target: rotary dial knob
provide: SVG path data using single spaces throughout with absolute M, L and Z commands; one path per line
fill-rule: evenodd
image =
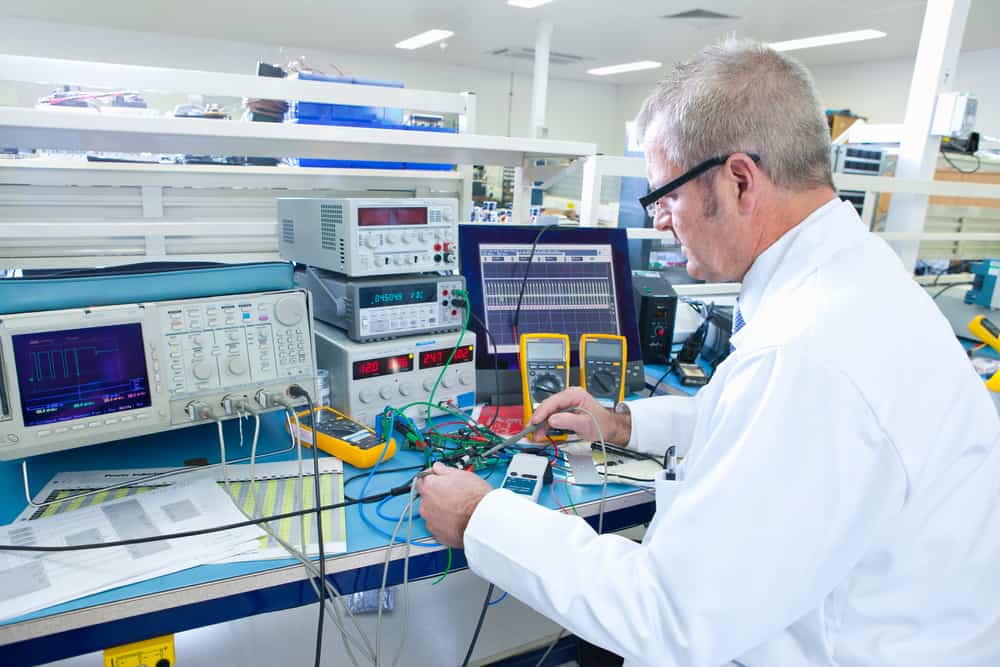
M 211 377 L 213 369 L 207 362 L 198 362 L 192 368 L 192 373 L 197 380 L 205 381 Z
M 299 323 L 305 317 L 305 304 L 301 299 L 290 296 L 286 296 L 278 300 L 274 308 L 274 314 L 279 323 L 285 326 L 293 326 Z

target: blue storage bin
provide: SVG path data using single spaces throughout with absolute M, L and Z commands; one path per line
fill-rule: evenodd
M 305 167 L 390 169 L 413 169 L 439 171 L 449 171 L 455 168 L 455 164 L 435 163 L 371 161 L 328 159 L 323 158 L 298 158 L 298 166 Z M 421 126 L 409 126 L 396 123 L 371 123 L 343 120 L 322 122 L 303 119 L 295 119 L 288 122 L 305 125 L 345 126 L 352 127 L 367 127 L 373 129 L 383 129 L 409 131 L 420 131 L 444 133 L 457 133 L 457 129 Z
M 326 123 L 336 121 L 345 121 L 370 124 L 388 123 L 393 124 L 401 124 L 403 119 L 403 109 L 395 108 L 332 104 L 303 101 L 292 101 L 286 116 L 287 120 L 316 123 Z M 398 88 L 403 88 L 404 84 L 400 82 L 368 80 L 351 77 L 333 77 L 308 73 L 299 73 L 295 76 L 301 80 L 316 81 L 357 85 L 368 85 Z

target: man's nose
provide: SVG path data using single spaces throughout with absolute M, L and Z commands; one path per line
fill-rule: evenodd
M 654 228 L 660 231 L 673 231 L 672 222 L 672 216 L 663 208 L 661 207 L 657 209 L 657 214 L 654 218 L 653 222 Z

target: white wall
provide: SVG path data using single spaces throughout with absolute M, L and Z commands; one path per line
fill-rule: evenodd
M 527 136 L 529 126 L 531 91 L 531 75 L 514 75 L 512 98 L 509 72 L 427 63 L 403 56 L 380 58 L 330 50 L 289 47 L 282 52 L 279 47 L 193 37 L 129 31 L 0 17 L 1 53 L 252 74 L 257 60 L 279 63 L 304 54 L 313 66 L 332 73 L 334 63 L 347 74 L 367 78 L 403 81 L 410 88 L 456 92 L 475 91 L 478 99 L 477 133 L 508 136 Z M 549 138 L 595 142 L 601 152 L 621 154 L 616 104 L 617 86 L 608 83 L 561 80 L 550 76 L 547 119 Z M 48 91 L 48 87 L 16 87 L 0 81 L 0 104 L 25 104 Z M 157 106 L 169 105 L 175 98 L 157 98 Z M 549 75 L 559 76 L 555 66 Z
M 866 116 L 872 123 L 902 123 L 914 65 L 914 58 L 842 65 L 815 66 L 810 68 L 815 79 L 824 108 L 848 108 L 858 115 Z M 976 128 L 984 135 L 1000 136 L 1000 63 L 1000 48 L 961 52 L 953 90 L 974 93 L 979 98 Z M 618 96 L 618 121 L 621 126 L 619 136 L 624 136 L 624 122 L 633 119 L 654 84 L 644 84 L 622 87 Z

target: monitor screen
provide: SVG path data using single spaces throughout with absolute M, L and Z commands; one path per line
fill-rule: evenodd
M 626 231 L 612 228 L 549 228 L 525 226 L 464 224 L 459 226 L 459 247 L 462 274 L 466 277 L 471 312 L 485 324 L 491 334 L 502 368 L 517 368 L 518 335 L 529 333 L 565 333 L 570 339 L 572 365 L 578 365 L 579 336 L 584 333 L 616 334 L 626 336 L 628 360 L 641 360 L 641 353 L 636 322 Z M 492 367 L 492 348 L 478 323 L 473 327 L 483 344 L 477 346 L 477 367 Z M 516 334 L 513 327 L 515 313 L 519 313 Z M 530 248 L 537 237 L 534 257 Z
M 24 425 L 28 427 L 149 407 L 151 402 L 141 326 L 137 323 L 20 334 L 11 338 L 17 373 Z

